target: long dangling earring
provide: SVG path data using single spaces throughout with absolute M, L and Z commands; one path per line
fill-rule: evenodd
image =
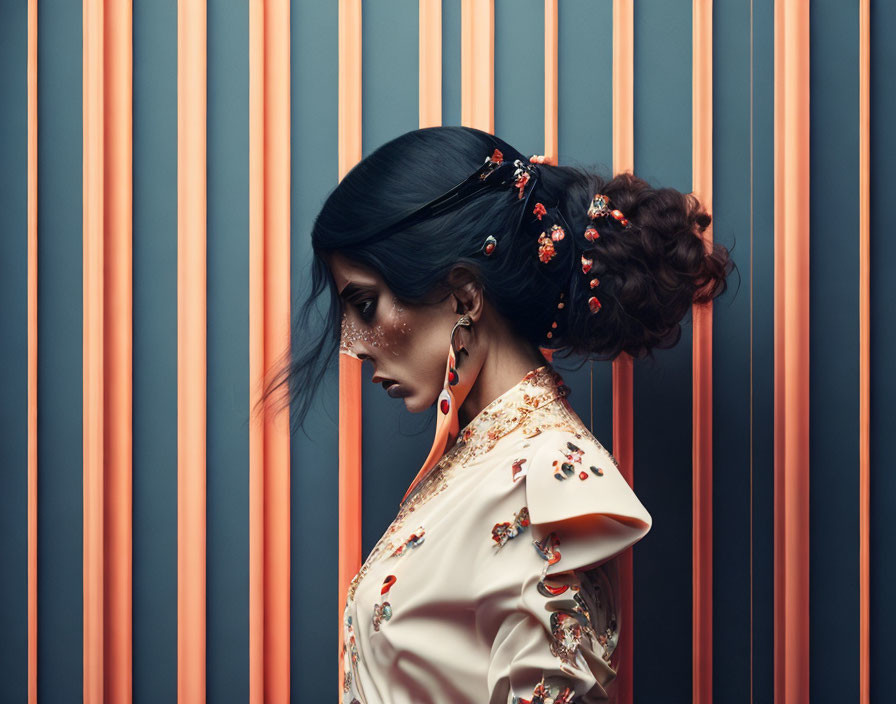
M 456 347 L 455 338 L 458 328 L 462 326 L 471 329 L 473 322 L 469 314 L 464 314 L 457 321 L 451 331 L 445 376 L 442 390 L 437 401 L 437 415 L 435 437 L 430 453 L 402 499 L 402 504 L 431 468 L 435 465 L 459 433 L 459 407 L 465 399 L 475 379 L 466 379 L 462 384 L 458 370 L 462 352 L 469 353 L 461 341 L 460 347 Z

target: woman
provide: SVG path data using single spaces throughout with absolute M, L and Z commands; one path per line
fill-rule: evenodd
M 609 361 L 623 351 L 638 358 L 679 341 L 681 320 L 694 302 L 707 302 L 723 292 L 732 264 L 724 247 L 709 248 L 700 237 L 711 220 L 694 197 L 671 189 L 655 189 L 629 173 L 607 180 L 586 170 L 544 164 L 543 158 L 527 158 L 493 135 L 466 127 L 435 127 L 408 132 L 381 147 L 350 170 L 326 201 L 313 226 L 312 293 L 298 318 L 291 362 L 272 387 L 288 381 L 297 426 L 301 424 L 325 364 L 339 352 L 372 362 L 375 381 L 417 413 L 436 405 L 436 435 L 432 449 L 401 501 L 399 512 L 350 584 L 344 608 L 344 703 L 585 702 L 609 699 L 618 664 L 613 651 L 626 626 L 619 623 L 616 557 L 648 532 L 652 518 L 619 472 L 615 459 L 588 430 L 566 399 L 570 391 L 551 364 L 553 352 Z M 307 328 L 312 304 L 325 289 L 330 292 L 330 316 L 322 336 L 309 342 Z

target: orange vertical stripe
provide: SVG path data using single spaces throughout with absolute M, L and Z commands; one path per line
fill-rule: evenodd
M 206 229 L 206 88 L 206 3 L 199 0 L 179 0 L 178 9 L 178 365 L 178 702 L 182 704 L 205 701 L 206 692 L 206 451 Z
M 103 239 L 104 198 L 103 179 L 104 153 L 104 68 L 104 10 L 102 0 L 84 0 L 83 7 L 83 298 L 83 545 L 83 699 L 86 704 L 100 704 L 104 701 L 103 680 L 104 629 L 103 622 L 104 587 L 103 580 L 104 549 L 103 540 L 103 437 L 104 417 L 103 280 L 104 262 Z
M 361 406 L 361 375 L 362 361 L 339 353 L 339 429 L 338 446 L 339 468 L 338 510 L 339 536 L 338 588 L 339 592 L 338 646 L 341 657 L 343 646 L 343 618 L 345 601 L 349 584 L 361 566 L 361 536 L 362 514 L 361 496 L 362 478 L 361 455 L 362 429 Z M 362 157 L 362 126 L 361 119 L 362 103 L 361 80 L 362 62 L 362 17 L 360 0 L 339 0 L 338 17 L 338 176 L 340 180 Z M 340 663 L 338 696 L 341 702 L 343 670 Z
M 28 595 L 28 704 L 37 704 L 37 506 L 37 342 L 37 278 L 38 274 L 37 201 L 37 142 L 38 134 L 37 111 L 37 51 L 38 31 L 37 0 L 28 0 L 27 17 L 28 46 L 27 51 L 27 295 L 27 372 L 28 376 L 27 425 L 27 545 Z
M 692 451 L 693 455 L 692 604 L 692 667 L 693 701 L 711 703 L 713 699 L 713 594 L 712 590 L 713 572 L 713 467 L 712 458 L 713 404 L 712 352 L 713 348 L 713 304 L 709 303 L 692 306 L 693 331 L 692 364 L 693 368 Z M 712 0 L 694 0 L 692 14 L 693 70 L 692 87 L 692 149 L 693 191 L 708 211 L 712 213 L 713 181 L 712 157 L 713 153 L 712 131 L 713 127 Z M 703 234 L 709 250 L 712 242 L 712 226 Z
M 272 0 L 265 4 L 264 52 L 265 58 L 264 132 L 265 136 L 264 167 L 265 186 L 264 191 L 264 339 L 266 368 L 272 368 L 289 345 L 290 295 L 290 13 L 288 0 Z M 290 688 L 290 460 L 289 416 L 285 414 L 265 416 L 264 443 L 265 470 L 264 475 L 265 569 L 264 592 L 265 606 L 264 641 L 265 701 L 289 702 Z
M 558 164 L 558 116 L 559 112 L 558 93 L 558 0 L 545 0 L 544 11 L 545 52 L 544 65 L 544 154 L 546 163 Z
M 419 0 L 419 128 L 442 125 L 442 79 L 442 15 L 441 0 Z
M 777 702 L 809 702 L 809 286 L 810 108 L 809 97 L 810 55 L 809 4 L 777 1 L 775 5 L 775 129 L 774 133 L 776 218 L 775 223 L 774 413 L 775 507 L 775 580 L 775 698 Z
M 860 581 L 860 665 L 859 670 L 860 704 L 868 704 L 870 700 L 870 390 L 870 122 L 870 0 L 861 0 L 859 7 L 859 236 L 860 269 L 859 282 L 860 363 L 860 435 L 859 439 L 860 495 L 859 515 L 860 521 L 859 551 Z
M 462 91 L 461 120 L 462 125 L 479 129 L 490 133 L 494 133 L 494 0 L 463 0 L 462 5 L 461 30 Z
M 105 574 L 106 579 L 104 625 L 105 659 L 105 700 L 126 704 L 132 700 L 132 225 L 132 7 L 130 2 L 108 3 L 105 18 L 105 230 L 105 343 L 104 358 L 107 377 L 105 387 Z
M 257 2 L 249 3 L 249 211 L 249 368 L 254 407 L 263 390 L 264 362 L 264 195 L 264 4 Z M 265 586 L 264 555 L 264 419 L 266 409 L 261 414 L 251 412 L 249 430 L 249 700 L 250 704 L 264 704 L 264 619 L 265 611 L 264 590 Z
M 612 129 L 614 173 L 633 170 L 633 7 L 630 0 L 613 0 L 613 125 Z M 633 486 L 633 361 L 627 353 L 623 352 L 612 362 L 613 410 L 613 453 L 620 465 L 620 470 L 629 483 Z M 630 595 L 621 606 L 621 627 L 624 632 L 619 641 L 620 657 L 620 670 L 616 679 L 619 704 L 631 704 L 633 697 L 633 552 L 627 551 L 619 557 L 620 588 L 623 594 Z

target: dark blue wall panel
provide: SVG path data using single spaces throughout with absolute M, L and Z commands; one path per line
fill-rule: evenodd
M 82 53 L 80 4 L 46 2 L 39 4 L 38 81 L 38 194 L 39 251 L 38 304 L 38 495 L 38 621 L 41 627 L 38 642 L 38 690 L 42 702 L 67 702 L 80 699 L 82 690 L 82 399 Z
M 19 2 L 5 12 L 0 27 L 0 102 L 4 106 L 0 113 L 0 206 L 3 233 L 0 237 L 0 344 L 0 446 L 0 561 L 4 574 L 0 582 L 0 632 L 5 635 L 0 642 L 0 679 L 6 696 L 15 701 L 25 701 L 27 694 L 27 610 L 23 605 L 27 603 L 27 239 L 27 5 Z
M 859 155 L 858 14 L 855 4 L 823 0 L 811 4 L 811 34 L 813 47 L 825 47 L 811 53 L 811 150 L 810 261 L 811 275 L 810 330 L 810 593 L 809 598 L 810 626 L 810 689 L 813 702 L 836 704 L 847 693 L 859 692 L 859 657 L 846 657 L 833 668 L 823 654 L 828 651 L 834 630 L 839 641 L 857 644 L 859 636 L 858 618 L 842 618 L 859 612 L 859 575 L 857 553 L 859 522 L 859 317 L 859 241 Z
M 637 701 L 649 702 L 672 697 L 684 702 L 691 697 L 691 551 L 692 502 L 691 409 L 691 314 L 682 323 L 682 336 L 676 348 L 655 351 L 655 358 L 634 361 L 634 481 L 639 497 L 654 517 L 652 531 L 634 549 L 635 569 L 635 690 Z M 671 187 L 687 193 L 692 188 L 691 143 L 691 11 L 684 4 L 649 0 L 634 5 L 634 172 L 655 187 Z M 670 647 L 681 656 L 670 658 Z M 659 586 L 663 597 L 656 598 Z
M 713 561 L 715 593 L 720 596 L 713 601 L 713 644 L 714 698 L 719 701 L 747 701 L 745 693 L 749 692 L 750 566 L 750 318 L 751 273 L 750 190 L 750 9 L 746 3 L 731 1 L 714 4 L 713 113 L 713 240 L 730 248 L 740 269 L 729 278 L 727 293 L 715 301 L 713 309 L 713 446 L 714 450 Z
M 752 664 L 754 701 L 767 701 L 773 698 L 774 603 L 773 594 L 774 465 L 773 460 L 774 425 L 773 395 L 774 373 L 774 228 L 775 224 L 774 193 L 774 1 L 763 0 L 752 4 L 752 74 L 752 225 L 751 252 L 748 258 L 746 240 L 737 257 L 746 287 L 748 272 L 752 270 L 752 382 L 751 421 L 752 443 L 752 591 Z M 717 415 L 716 422 L 725 423 L 724 418 Z M 714 476 L 720 476 L 718 465 Z
M 338 367 L 335 358 L 303 430 L 293 435 L 291 442 L 291 661 L 292 702 L 306 701 L 309 681 L 324 692 L 335 691 L 339 671 L 338 629 L 341 622 L 337 583 L 338 429 Z M 311 253 L 310 234 L 313 221 L 327 194 L 338 183 L 337 96 L 338 58 L 337 3 L 293 3 L 291 9 L 291 211 L 292 283 L 293 307 L 297 307 L 307 296 Z
M 612 7 L 610 3 L 596 3 L 585 0 L 575 0 L 558 4 L 558 163 L 592 170 L 608 178 L 613 175 L 612 134 Z M 557 358 L 554 365 L 571 389 L 569 400 L 574 409 L 601 443 L 612 452 L 612 366 L 608 363 L 589 363 L 583 366 L 581 360 L 575 358 L 563 359 Z M 543 101 L 534 100 L 533 110 L 543 110 Z M 536 80 L 534 76 L 529 76 L 530 83 Z M 532 151 L 544 152 L 543 148 Z
M 385 1 L 363 3 L 363 66 L 362 73 L 364 104 L 362 118 L 363 156 L 367 156 L 383 144 L 419 126 L 418 68 L 419 62 L 418 29 L 419 25 L 418 4 L 415 0 Z M 369 383 L 374 371 L 370 361 L 362 365 L 362 406 L 363 418 L 377 418 L 375 423 L 365 422 L 362 443 L 362 461 L 364 469 L 362 488 L 363 505 L 362 556 L 366 556 L 396 515 L 399 502 L 426 456 L 431 445 L 434 431 L 433 411 L 410 416 L 403 400 L 390 398 L 380 386 Z
M 212 3 L 208 5 L 207 228 L 208 323 L 207 336 L 207 401 L 207 695 L 210 701 L 248 701 L 249 689 L 249 397 L 249 122 L 248 7 L 242 3 Z
M 871 615 L 870 624 L 871 646 L 871 701 L 885 701 L 896 688 L 896 669 L 889 666 L 889 657 L 892 653 L 892 634 L 896 626 L 896 609 L 891 599 L 896 581 L 896 535 L 892 522 L 892 508 L 896 503 L 896 474 L 891 470 L 896 464 L 896 452 L 891 441 L 896 422 L 896 367 L 892 360 L 896 342 L 896 316 L 893 311 L 893 302 L 896 298 L 896 279 L 890 270 L 896 258 L 896 216 L 891 206 L 896 178 L 896 168 L 892 156 L 896 151 L 896 137 L 892 127 L 896 118 L 896 87 L 893 80 L 893 70 L 896 65 L 896 44 L 892 39 L 896 30 L 896 7 L 893 3 L 871 2 L 871 224 L 871 495 L 870 500 L 871 542 Z M 857 564 L 857 535 L 849 552 L 844 555 L 826 555 L 833 571 Z M 839 611 L 828 616 L 827 632 L 838 633 L 840 620 L 853 621 L 859 616 L 848 611 L 842 618 Z M 851 643 L 845 650 L 853 660 L 859 658 Z M 854 485 L 857 479 L 854 472 L 846 481 Z M 812 554 L 821 556 L 824 545 Z M 830 295 L 838 295 L 836 284 Z M 856 287 L 846 279 L 844 285 Z M 829 519 L 836 525 L 836 516 Z M 834 173 L 839 181 L 839 170 Z
M 133 610 L 133 693 L 135 704 L 176 700 L 177 692 L 177 292 L 177 0 L 134 4 L 133 53 L 134 129 L 133 140 Z

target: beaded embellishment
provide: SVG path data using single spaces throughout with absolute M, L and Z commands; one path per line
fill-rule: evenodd
M 555 532 L 551 532 L 540 540 L 533 540 L 533 544 L 540 557 L 545 561 L 541 575 L 541 580 L 544 580 L 547 570 L 550 566 L 557 563 L 561 558 L 561 554 L 558 549 L 561 541 Z
M 506 522 L 496 523 L 492 529 L 492 538 L 498 548 L 503 547 L 508 541 L 517 536 L 527 528 L 530 524 L 529 514 L 527 506 L 523 506 L 518 513 L 515 514 L 512 522 Z
M 512 471 L 511 478 L 512 482 L 514 483 L 526 476 L 528 470 L 522 466 L 528 461 L 525 457 L 514 461 L 511 466 Z
M 384 600 L 382 604 L 376 603 L 373 608 L 372 623 L 375 631 L 379 631 L 381 622 L 390 620 L 392 616 L 392 608 L 390 603 Z M 381 591 L 381 595 L 385 597 L 397 579 L 394 575 L 390 575 L 385 578 Z
M 425 539 L 425 529 L 420 525 L 416 530 L 412 532 L 405 542 L 398 546 L 391 554 L 391 556 L 400 556 L 404 554 L 408 548 L 416 547 L 423 543 Z
M 574 693 L 573 689 L 565 685 L 546 682 L 544 675 L 543 675 L 540 682 L 535 687 L 531 699 L 513 696 L 512 704 L 571 704 Z

